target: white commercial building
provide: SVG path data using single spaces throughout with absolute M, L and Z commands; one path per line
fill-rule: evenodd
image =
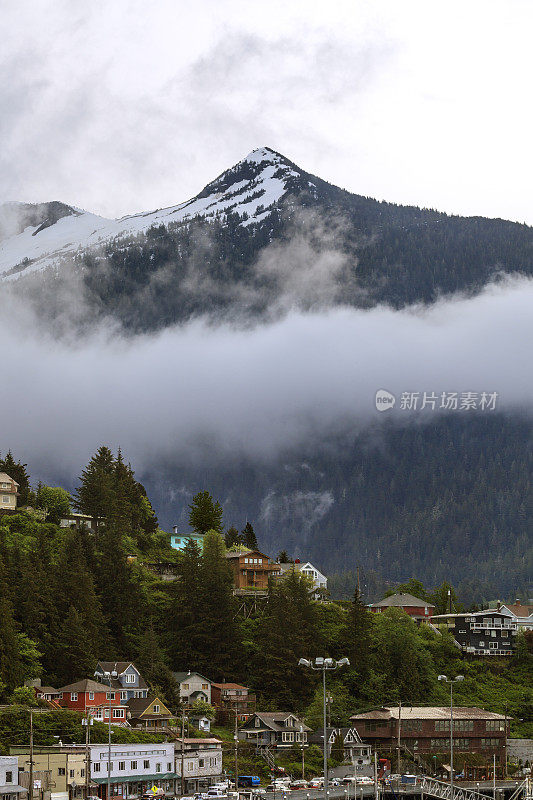
M 18 756 L 0 756 L 0 794 L 3 800 L 18 800 L 21 793 L 26 793 L 26 789 L 18 784 Z

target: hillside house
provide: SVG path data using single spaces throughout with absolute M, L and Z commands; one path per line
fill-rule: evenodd
M 124 724 L 126 720 L 126 710 L 121 703 L 119 692 L 102 683 L 89 679 L 85 679 L 60 688 L 54 699 L 61 707 L 71 709 L 83 713 L 90 713 L 95 719 L 108 722 L 111 709 L 111 721 L 116 724 Z
M 438 615 L 433 618 L 433 624 L 442 629 L 448 630 L 464 653 L 477 656 L 512 656 L 514 641 L 518 628 L 516 621 L 511 613 L 503 610 L 488 609 L 484 611 L 476 612 Z
M 140 672 L 132 662 L 124 661 L 99 661 L 95 670 L 95 677 L 100 678 L 103 683 L 107 683 L 108 679 L 105 674 L 116 672 L 116 677 L 111 677 L 111 686 L 118 694 L 119 699 L 122 704 L 126 704 L 131 699 L 148 697 L 148 686 L 142 677 Z
M 369 610 L 374 613 L 381 613 L 385 611 L 389 608 L 400 608 L 418 623 L 423 622 L 431 622 L 432 616 L 435 610 L 435 606 L 424 600 L 419 599 L 408 593 L 397 593 L 385 598 L 378 602 L 368 605 Z
M 344 760 L 351 762 L 358 771 L 362 771 L 363 767 L 370 765 L 372 752 L 371 747 L 368 743 L 363 743 L 362 739 L 357 731 L 355 727 L 330 727 L 326 729 L 326 734 L 328 746 L 328 758 L 331 757 L 333 747 L 337 739 L 340 737 L 343 745 L 343 754 Z M 308 736 L 308 741 L 309 745 L 316 744 L 323 750 L 323 745 L 324 737 L 323 730 L 319 729 Z
M 311 729 L 302 722 L 294 713 L 280 711 L 278 712 L 256 712 L 249 717 L 244 724 L 240 726 L 238 734 L 239 739 L 255 745 L 259 749 L 267 747 L 273 749 L 287 749 L 296 745 L 307 746 L 307 737 Z
M 327 590 L 327 577 L 310 562 L 302 562 L 296 558 L 294 562 L 278 563 L 282 575 L 292 570 L 307 577 L 314 592 L 317 596 L 323 591 Z
M 178 532 L 178 526 L 174 525 L 172 534 L 170 537 L 170 543 L 172 548 L 179 551 L 182 551 L 189 540 L 193 541 L 198 545 L 200 552 L 202 552 L 204 539 L 205 534 L 194 531 L 188 531 L 184 533 Z
M 235 590 L 249 590 L 253 591 L 258 590 L 267 591 L 270 576 L 281 573 L 279 564 L 274 564 L 268 556 L 257 550 L 236 550 L 234 551 L 228 551 L 226 555 L 233 572 L 233 582 Z
M 173 676 L 177 683 L 179 688 L 179 694 L 181 702 L 191 706 L 197 700 L 201 700 L 211 704 L 211 683 L 208 679 L 196 672 L 189 671 L 187 672 L 172 672 Z
M 4 472 L 0 472 L 0 510 L 13 511 L 17 508 L 17 501 L 19 484 Z
M 222 724 L 234 722 L 236 712 L 238 722 L 243 722 L 247 720 L 249 716 L 255 712 L 256 702 L 256 695 L 250 693 L 248 687 L 239 684 L 227 682 L 221 683 L 212 683 L 211 690 L 212 704 L 217 710 L 217 716 Z
M 155 732 L 167 731 L 168 727 L 175 723 L 175 719 L 170 711 L 158 697 L 152 698 L 133 698 L 127 701 L 127 719 L 130 725 L 135 728 Z

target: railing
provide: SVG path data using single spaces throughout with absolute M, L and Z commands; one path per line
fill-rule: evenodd
M 471 630 L 489 629 L 490 630 L 517 630 L 517 623 L 497 624 L 485 622 L 477 622 L 472 624 L 471 625 Z
M 473 790 L 454 786 L 453 789 L 453 797 L 451 785 L 426 776 L 420 780 L 420 786 L 422 793 L 428 794 L 441 800 L 485 800 L 488 796 Z

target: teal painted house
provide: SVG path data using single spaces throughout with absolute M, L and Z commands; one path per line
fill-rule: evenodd
M 171 536 L 171 547 L 177 550 L 183 550 L 188 540 L 191 539 L 197 543 L 201 552 L 203 549 L 203 543 L 204 535 L 193 531 L 182 533 L 178 533 L 178 526 L 173 526 L 173 532 Z

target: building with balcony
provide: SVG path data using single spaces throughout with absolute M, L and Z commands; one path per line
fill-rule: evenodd
M 465 654 L 476 656 L 512 656 L 514 641 L 518 628 L 516 620 L 511 613 L 502 609 L 491 609 L 483 611 L 457 614 L 447 614 L 434 616 L 432 620 L 433 624 L 450 632 L 458 645 Z
M 316 567 L 310 562 L 301 562 L 298 558 L 293 561 L 295 562 L 279 563 L 280 573 L 283 575 L 292 570 L 307 578 L 315 596 L 319 597 L 321 593 L 327 591 L 327 577 Z
M 236 712 L 238 722 L 241 723 L 247 720 L 249 716 L 255 712 L 256 704 L 256 695 L 250 693 L 248 687 L 234 683 L 213 683 L 211 687 L 211 698 L 212 704 L 217 710 L 217 717 L 222 724 L 226 724 L 234 722 Z
M 222 757 L 222 741 L 214 737 L 200 739 L 187 737 L 182 740 L 180 739 L 174 742 L 176 771 L 177 778 L 176 783 L 176 794 L 181 794 L 181 766 L 183 762 L 184 790 L 186 795 L 190 795 L 208 788 L 212 784 L 218 781 L 223 777 Z
M 238 550 L 234 551 L 228 551 L 226 555 L 233 573 L 233 581 L 235 590 L 240 591 L 248 590 L 253 591 L 259 591 L 267 592 L 270 575 L 275 575 L 280 573 L 280 565 L 272 563 L 271 559 L 266 555 L 257 550 Z
M 450 707 L 387 707 L 351 716 L 350 721 L 362 740 L 383 751 L 396 752 L 399 738 L 401 747 L 412 754 L 419 756 L 448 753 L 450 746 Z M 509 732 L 509 719 L 501 715 L 474 707 L 454 707 L 453 713 L 454 721 L 453 734 L 454 750 L 459 753 L 478 753 L 484 756 L 487 764 L 491 764 L 495 755 L 497 764 L 503 764 L 505 759 L 506 737 Z
M 95 676 L 104 683 L 108 683 L 108 678 L 105 673 L 109 675 L 116 673 L 111 679 L 111 686 L 114 691 L 119 702 L 124 705 L 131 699 L 144 698 L 148 698 L 148 686 L 134 663 L 126 661 L 99 661 L 95 670 Z

